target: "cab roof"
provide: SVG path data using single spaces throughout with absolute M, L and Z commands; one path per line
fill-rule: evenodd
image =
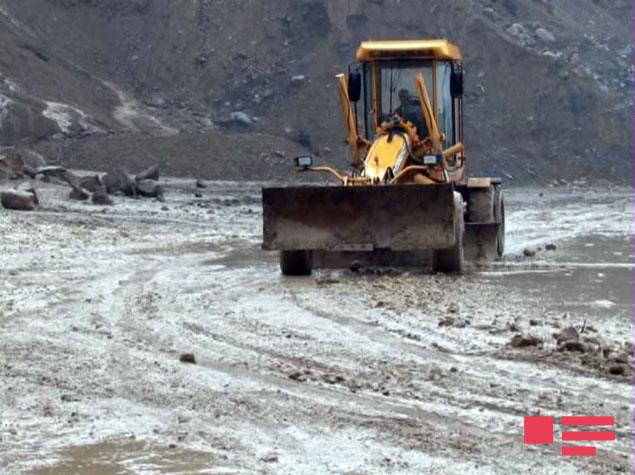
M 445 39 L 428 39 L 424 40 L 399 40 L 377 41 L 366 41 L 361 43 L 356 55 L 358 61 L 369 61 L 385 59 L 431 59 L 460 61 L 462 58 L 459 48 Z

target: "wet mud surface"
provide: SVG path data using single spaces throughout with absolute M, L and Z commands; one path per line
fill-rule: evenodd
M 261 251 L 260 184 L 211 183 L 201 191 L 185 180 L 167 183 L 166 203 L 118 198 L 114 207 L 106 209 L 68 202 L 63 188 L 42 184 L 42 210 L 27 214 L 0 212 L 0 472 L 50 474 L 156 473 L 421 474 L 590 474 L 631 473 L 633 432 L 632 313 L 633 304 L 632 191 L 524 189 L 507 190 L 507 256 L 487 266 L 472 266 L 465 276 L 432 275 L 427 269 L 322 270 L 307 278 L 282 278 L 275 254 Z M 562 457 L 561 415 L 615 416 L 616 441 L 597 442 L 597 457 Z M 523 417 L 534 415 L 556 416 L 553 445 L 523 445 Z M 194 354 L 195 365 L 180 361 L 184 353 Z M 528 246 L 537 252 L 532 258 L 522 253 Z

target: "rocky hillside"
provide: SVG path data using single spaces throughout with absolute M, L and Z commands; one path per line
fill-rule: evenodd
M 339 166 L 345 166 L 343 133 L 334 75 L 348 67 L 360 39 L 447 37 L 462 47 L 466 63 L 467 115 L 466 141 L 472 170 L 504 175 L 518 183 L 583 177 L 630 181 L 632 173 L 632 91 L 633 83 L 632 4 L 623 0 L 196 0 L 0 0 L 0 146 L 28 147 L 43 153 L 48 160 L 76 167 L 104 169 L 117 162 L 135 170 L 158 161 L 169 174 L 197 174 L 209 178 L 275 178 L 289 175 L 288 156 L 308 150 Z

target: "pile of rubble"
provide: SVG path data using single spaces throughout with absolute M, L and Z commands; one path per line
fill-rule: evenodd
M 107 173 L 81 177 L 62 166 L 48 165 L 40 155 L 29 151 L 13 151 L 4 157 L 0 157 L 0 181 L 20 180 L 20 185 L 0 192 L 0 201 L 3 208 L 7 209 L 27 211 L 36 209 L 40 203 L 35 189 L 30 181 L 26 182 L 23 180 L 39 180 L 51 182 L 70 187 L 69 198 L 80 201 L 90 201 L 96 205 L 113 205 L 112 195 L 155 198 L 164 202 L 164 191 L 159 183 L 160 173 L 158 166 L 151 166 L 134 176 L 130 174 L 123 168 L 117 168 Z

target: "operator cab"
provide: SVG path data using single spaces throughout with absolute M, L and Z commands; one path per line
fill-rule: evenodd
M 372 141 L 382 123 L 389 122 L 396 115 L 415 126 L 421 140 L 429 136 L 420 101 L 415 89 L 415 78 L 419 73 L 423 74 L 428 94 L 439 131 L 444 135 L 443 148 L 446 149 L 462 141 L 463 73 L 461 55 L 457 47 L 445 40 L 418 40 L 416 41 L 377 41 L 363 42 L 357 52 L 358 63 L 352 65 L 349 69 L 349 77 L 360 82 L 359 89 L 360 101 L 355 101 L 356 97 L 351 96 L 358 128 L 367 140 Z

